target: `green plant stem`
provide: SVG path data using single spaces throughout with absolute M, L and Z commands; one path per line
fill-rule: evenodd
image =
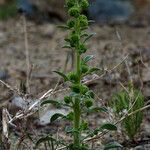
M 80 133 L 79 129 L 80 125 L 80 117 L 81 113 L 80 110 L 81 112 L 80 107 L 80 99 L 76 99 L 75 101 L 74 108 L 74 131 L 75 129 L 74 136 L 74 148 L 76 148 L 76 149 L 80 147 Z
M 80 130 L 79 132 L 80 124 L 81 111 L 80 102 L 80 97 L 76 99 L 75 98 L 74 109 L 74 131 L 75 129 L 74 136 L 74 148 L 75 146 L 76 150 L 78 150 L 77 148 L 81 147 L 80 146 Z M 77 51 L 76 54 L 76 72 L 78 76 L 78 84 L 79 86 L 81 82 L 80 63 L 80 55 Z
M 77 66 L 76 71 L 76 72 L 78 76 L 78 84 L 80 85 L 81 80 L 81 76 L 80 69 L 81 68 L 80 65 L 80 54 L 78 52 L 76 57 L 78 57 L 76 59 L 77 63 L 76 68 Z
M 81 114 L 80 99 L 80 95 L 78 99 L 77 97 L 75 100 L 74 107 L 74 131 L 75 129 L 74 136 L 74 144 L 73 142 L 74 148 L 75 150 L 79 150 L 80 148 L 80 130 L 79 132 L 80 124 Z M 80 87 L 81 81 L 81 74 L 80 70 L 81 66 L 81 57 L 79 53 L 79 42 L 76 46 L 76 73 L 78 76 L 78 81 L 77 83 Z M 76 22 L 75 31 L 78 36 L 80 36 L 80 31 L 79 22 L 77 18 Z

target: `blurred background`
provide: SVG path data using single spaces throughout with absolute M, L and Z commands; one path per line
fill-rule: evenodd
M 150 0 L 90 0 L 91 4 L 88 10 L 86 10 L 87 15 L 98 23 L 123 23 L 127 22 L 130 24 L 135 25 L 139 24 L 144 25 L 148 25 L 150 22 L 150 15 L 149 11 L 150 7 Z M 55 20 L 63 21 L 67 19 L 67 16 L 65 15 L 64 4 L 64 0 L 42 0 L 44 1 L 36 0 L 0 0 L 0 19 L 3 20 L 14 17 L 17 15 L 18 10 L 24 12 L 28 18 L 41 22 L 46 21 L 51 21 L 51 22 Z
M 27 93 L 32 100 L 33 96 L 35 100 L 42 95 L 46 91 L 55 86 L 58 81 L 58 76 L 51 71 L 56 70 L 65 70 L 66 72 L 72 69 L 72 61 L 70 51 L 62 48 L 64 42 L 64 38 L 69 33 L 56 27 L 59 25 L 63 25 L 68 18 L 64 5 L 64 0 L 0 0 L 0 79 L 23 93 Z M 141 90 L 144 96 L 146 103 L 149 103 L 150 93 L 150 0 L 90 0 L 90 7 L 83 12 L 88 16 L 88 18 L 96 22 L 91 24 L 88 30 L 90 32 L 94 32 L 97 34 L 86 44 L 89 48 L 88 54 L 94 54 L 95 58 L 94 61 L 91 61 L 90 65 L 100 67 L 103 71 L 97 74 L 99 75 L 103 74 L 105 70 L 110 70 L 116 66 L 116 69 L 106 74 L 100 79 L 88 86 L 102 99 L 105 106 L 114 93 L 122 89 L 122 85 L 127 88 L 130 78 L 132 77 L 135 88 Z M 19 110 L 22 109 L 27 105 L 20 97 L 5 86 L 0 83 L 0 109 L 6 106 L 13 115 Z M 39 119 L 34 122 L 37 127 L 48 125 L 50 112 L 43 112 Z M 143 131 L 144 137 L 149 136 L 150 128 L 150 112 L 146 110 Z M 26 81 L 29 71 L 30 73 L 29 87 L 26 87 Z M 125 57 L 128 63 L 122 62 Z M 63 97 L 64 93 L 60 93 L 59 97 Z M 98 99 L 97 103 L 102 103 Z M 28 54 L 26 53 L 28 49 Z

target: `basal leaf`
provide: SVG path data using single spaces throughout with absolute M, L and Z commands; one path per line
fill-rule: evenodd
M 45 136 L 47 137 L 43 137 L 39 139 L 36 143 L 36 147 L 40 144 L 44 142 L 51 141 L 57 141 L 55 139 L 50 136 Z
M 123 146 L 121 145 L 117 142 L 112 142 L 107 144 L 106 144 L 103 150 L 107 150 L 117 148 L 121 147 L 120 148 Z

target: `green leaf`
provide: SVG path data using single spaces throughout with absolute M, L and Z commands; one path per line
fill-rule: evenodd
M 65 116 L 64 115 L 59 113 L 54 114 L 51 118 L 50 121 L 50 122 L 54 122 L 56 120 L 61 117 L 61 118 Z
M 80 130 L 83 131 L 88 129 L 88 122 L 84 121 L 82 121 L 80 126 Z
M 89 35 L 85 32 L 81 34 L 81 37 L 87 37 Z
M 71 29 L 66 25 L 59 25 L 56 27 L 63 29 Z
M 44 142 L 51 141 L 57 141 L 55 139 L 50 136 L 45 136 L 47 137 L 43 137 L 39 139 L 36 143 L 36 147 L 40 144 Z
M 111 142 L 107 144 L 106 144 L 103 150 L 108 150 L 114 148 L 124 147 L 117 142 Z
M 94 107 L 88 110 L 93 113 L 94 112 L 108 112 L 107 108 L 105 107 Z
M 67 76 L 63 73 L 58 71 L 52 71 L 54 72 L 61 76 L 61 78 L 62 76 L 64 80 L 67 81 L 69 80 Z
M 92 59 L 93 59 L 94 56 L 92 55 L 88 55 L 83 59 L 84 63 L 86 63 Z
M 97 33 L 93 33 L 89 34 L 84 40 L 83 43 L 84 43 L 95 35 Z
M 72 127 L 67 126 L 65 129 L 65 131 L 68 135 L 68 133 L 73 133 L 73 131 L 74 131 Z
M 71 49 L 72 47 L 69 45 L 65 45 L 61 48 L 67 48 Z
M 68 116 L 65 116 L 66 119 L 70 121 L 73 121 L 74 116 L 74 112 L 71 112 L 66 115 Z
M 61 103 L 55 100 L 45 100 L 47 101 L 43 101 L 41 104 L 41 106 L 48 104 L 52 104 L 58 106 L 62 105 L 61 104 Z
M 92 73 L 96 71 L 99 71 L 101 69 L 97 68 L 91 68 L 88 72 L 88 73 Z
M 105 123 L 107 124 L 103 124 L 100 128 L 102 129 L 106 129 L 112 131 L 116 131 L 117 129 L 116 125 L 109 123 Z

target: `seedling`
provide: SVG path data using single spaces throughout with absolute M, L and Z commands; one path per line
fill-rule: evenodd
M 140 91 L 137 90 L 132 87 L 134 86 L 129 86 L 129 88 L 128 92 L 124 90 L 115 94 L 112 101 L 111 100 L 111 105 L 113 108 L 115 112 L 116 116 L 121 118 L 122 117 L 128 113 L 130 113 L 143 107 L 144 105 L 144 98 Z M 124 119 L 122 123 L 122 127 L 127 135 L 131 140 L 134 140 L 134 138 L 138 133 L 140 129 L 141 124 L 143 119 L 143 114 L 140 110 L 140 112 L 137 112 L 137 113 L 130 116 L 128 116 Z

